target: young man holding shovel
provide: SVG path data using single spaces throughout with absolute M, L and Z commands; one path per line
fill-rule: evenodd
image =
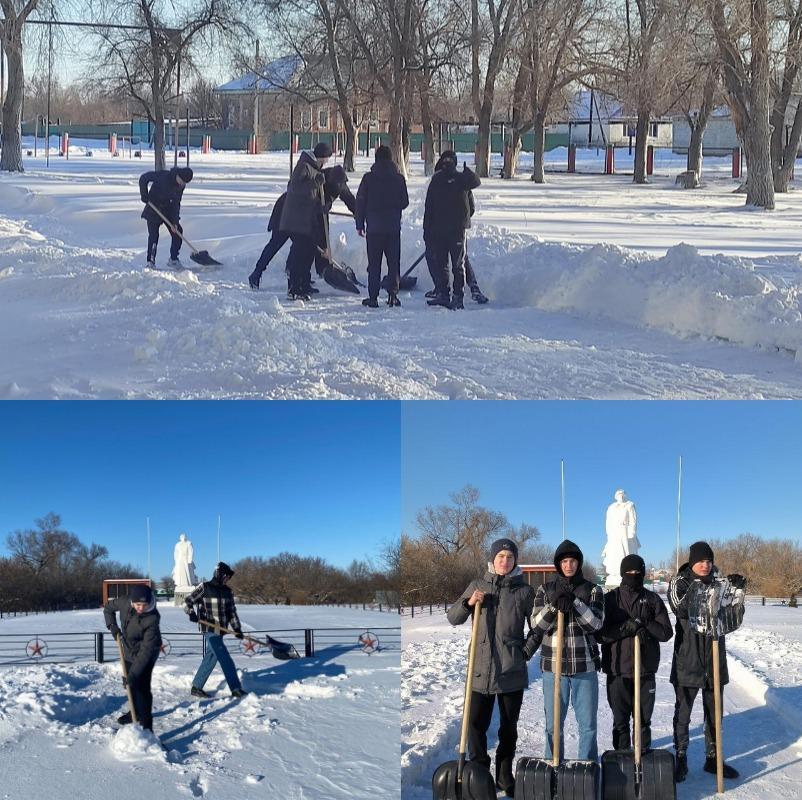
M 146 220 L 148 231 L 147 268 L 155 269 L 155 262 L 160 226 L 166 223 L 171 235 L 170 259 L 167 265 L 172 268 L 180 268 L 179 252 L 182 244 L 182 239 L 178 234 L 183 232 L 180 222 L 180 206 L 184 189 L 194 176 L 190 167 L 174 167 L 169 170 L 150 171 L 142 174 L 139 179 L 140 198 L 145 205 L 141 217 Z M 150 204 L 156 207 L 157 212 Z
M 499 741 L 495 756 L 496 766 L 496 787 L 510 797 L 514 796 L 513 766 L 517 739 L 517 727 L 524 691 L 529 685 L 527 662 L 534 651 L 524 639 L 525 623 L 532 611 L 535 591 L 525 580 L 517 564 L 518 547 L 511 539 L 500 539 L 492 545 L 487 570 L 484 576 L 471 582 L 460 598 L 449 610 L 447 616 L 452 625 L 462 624 L 473 615 L 477 601 L 482 604 L 474 666 L 469 723 L 469 746 L 470 760 L 489 768 L 491 760 L 487 751 L 487 731 L 490 725 L 494 704 L 498 702 L 500 718 Z
M 601 629 L 604 618 L 604 598 L 602 589 L 585 579 L 582 573 L 583 554 L 576 544 L 566 538 L 555 551 L 554 560 L 557 577 L 539 587 L 535 597 L 532 625 L 536 641 L 542 639 L 541 660 L 546 728 L 546 760 L 551 760 L 553 752 L 554 708 L 554 662 L 558 611 L 562 611 L 565 619 L 562 668 L 560 684 L 560 723 L 564 724 L 569 698 L 575 713 L 579 735 L 577 760 L 598 761 L 597 730 L 599 649 L 594 635 Z M 565 740 L 560 734 L 560 743 Z
M 596 638 L 601 642 L 602 668 L 607 677 L 607 699 L 613 714 L 612 744 L 614 750 L 631 749 L 633 740 L 630 734 L 630 723 L 634 715 L 634 655 L 633 638 L 638 635 L 641 645 L 641 685 L 640 706 L 641 746 L 645 751 L 651 747 L 651 719 L 655 703 L 656 679 L 660 656 L 660 642 L 668 641 L 672 635 L 672 628 L 665 605 L 659 595 L 644 588 L 645 563 L 639 555 L 631 554 L 624 557 L 620 564 L 621 585 L 605 594 L 604 623 Z
M 233 661 L 223 641 L 223 630 L 233 630 L 237 639 L 244 639 L 237 613 L 233 595 L 228 583 L 235 572 L 226 564 L 221 562 L 216 565 L 212 580 L 201 583 L 185 600 L 185 610 L 191 622 L 201 622 L 205 641 L 205 655 L 192 682 L 191 694 L 196 697 L 207 698 L 211 696 L 202 689 L 218 661 L 233 697 L 239 698 L 248 693 L 243 690 Z
M 713 636 L 699 631 L 704 628 L 731 632 L 738 628 L 743 620 L 746 579 L 735 573 L 725 578 L 714 564 L 714 553 L 708 543 L 700 541 L 691 545 L 688 560 L 670 581 L 668 597 L 670 605 L 676 616 L 674 651 L 670 677 L 676 696 L 673 724 L 676 755 L 676 782 L 682 782 L 688 773 L 687 753 L 691 712 L 698 692 L 702 690 L 706 760 L 703 769 L 716 775 L 716 750 L 714 697 Z M 722 634 L 718 639 L 720 686 L 728 682 L 725 640 Z M 724 763 L 723 778 L 738 778 L 738 770 Z
M 132 585 L 128 595 L 109 601 L 103 608 L 105 624 L 116 641 L 121 638 L 127 682 L 137 721 L 146 729 L 152 731 L 152 710 L 153 698 L 151 688 L 152 671 L 159 655 L 162 643 L 160 632 L 160 616 L 152 590 L 144 585 Z M 120 724 L 130 724 L 132 720 L 131 709 L 117 719 Z M 120 625 L 116 624 L 118 612 L 120 616 Z

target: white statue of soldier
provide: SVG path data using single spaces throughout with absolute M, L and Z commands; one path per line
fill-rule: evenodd
M 626 556 L 632 554 L 638 554 L 640 543 L 637 537 L 637 517 L 634 503 L 628 499 L 624 491 L 620 489 L 615 492 L 615 501 L 608 506 L 606 514 L 606 530 L 607 540 L 602 556 L 606 574 L 605 585 L 611 587 L 619 586 L 621 582 L 621 577 L 619 573 L 621 561 Z
M 185 533 L 181 533 L 174 549 L 174 559 L 175 563 L 172 575 L 176 591 L 191 591 L 198 582 L 195 574 L 194 553 L 192 543 L 187 537 Z

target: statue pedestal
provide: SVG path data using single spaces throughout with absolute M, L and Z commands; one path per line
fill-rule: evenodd
M 176 587 L 174 591 L 174 604 L 176 607 L 180 607 L 184 605 L 184 599 L 194 591 L 194 587 Z

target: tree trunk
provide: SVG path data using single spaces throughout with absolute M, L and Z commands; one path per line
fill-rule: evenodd
M 746 204 L 761 207 L 767 210 L 773 210 L 775 205 L 774 196 L 774 186 L 771 167 L 770 142 L 768 127 L 768 113 L 765 117 L 765 124 L 760 124 L 760 120 L 755 118 L 752 125 L 746 129 L 744 139 L 744 148 L 747 165 L 746 198 Z
M 479 118 L 478 134 L 476 154 L 476 173 L 480 178 L 489 176 L 490 162 L 491 127 L 492 104 L 485 101 L 482 106 Z
M 424 147 L 424 174 L 429 177 L 434 171 L 434 124 L 431 111 L 429 92 L 429 88 L 431 84 L 431 74 L 428 69 L 424 69 L 417 77 L 418 90 L 420 102 L 420 108 Z
M 403 123 L 401 115 L 401 110 L 398 103 L 393 103 L 390 107 L 390 114 L 388 126 L 388 134 L 390 138 L 390 147 L 392 154 L 392 158 L 402 175 L 407 178 L 407 173 L 406 162 L 404 158 L 403 145 Z
M 703 138 L 706 125 L 703 127 L 700 120 L 698 119 L 690 125 L 691 129 L 691 134 L 687 157 L 687 170 L 695 172 L 699 178 L 701 178 L 703 157 Z
M 21 149 L 21 115 L 24 92 L 24 76 L 20 25 L 19 29 L 12 32 L 12 38 L 4 41 L 7 60 L 7 90 L 2 109 L 2 152 L 0 156 L 0 171 L 23 172 Z
M 633 182 L 637 184 L 647 184 L 646 163 L 647 140 L 649 131 L 650 113 L 648 109 L 639 109 L 636 126 L 636 140 L 634 164 L 634 175 Z
M 510 146 L 505 152 L 504 171 L 504 178 L 510 179 L 515 177 L 517 172 L 518 162 L 522 145 L 522 132 L 518 129 L 514 128 L 512 132 Z
M 753 0 L 752 5 L 751 35 L 752 57 L 750 123 L 744 132 L 744 144 L 748 162 L 747 185 L 747 205 L 754 205 L 769 210 L 774 209 L 775 205 L 770 146 L 771 131 L 769 126 L 770 102 L 769 28 L 767 0 Z
M 774 157 L 772 152 L 774 191 L 783 193 L 787 192 L 802 137 L 802 101 L 797 107 L 787 144 L 783 147 L 779 162 L 774 162 Z
M 355 168 L 354 164 L 357 133 L 351 114 L 342 115 L 345 134 L 345 146 L 343 162 L 343 166 L 346 172 L 353 172 Z
M 545 142 L 545 115 L 541 110 L 535 112 L 533 127 L 534 140 L 533 149 L 534 164 L 532 179 L 535 183 L 541 184 L 545 183 L 544 170 Z

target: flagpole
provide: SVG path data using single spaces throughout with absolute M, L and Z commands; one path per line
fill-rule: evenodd
M 676 555 L 675 574 L 678 572 L 679 566 L 680 542 L 681 522 L 681 503 L 682 481 L 682 455 L 679 456 L 678 478 L 677 501 L 676 537 Z

